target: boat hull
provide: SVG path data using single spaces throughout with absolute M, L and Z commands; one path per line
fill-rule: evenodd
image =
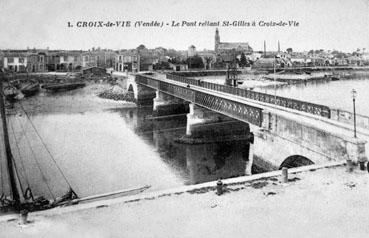
M 22 88 L 21 90 L 22 94 L 26 97 L 32 96 L 38 93 L 40 88 L 40 86 L 37 82 L 37 84 L 28 85 Z
M 66 91 L 73 90 L 75 89 L 84 87 L 87 84 L 83 83 L 65 83 L 61 84 L 46 84 L 41 87 L 47 90 L 55 92 L 60 91 Z

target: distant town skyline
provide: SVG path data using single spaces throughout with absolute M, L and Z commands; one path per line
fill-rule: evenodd
M 106 48 L 115 50 L 135 48 L 142 43 L 148 48 L 164 47 L 179 50 L 186 50 L 191 45 L 195 45 L 198 50 L 206 49 L 214 51 L 214 39 L 216 26 L 174 27 L 169 26 L 136 28 L 132 27 L 96 28 L 68 27 L 68 21 L 73 24 L 83 21 L 129 21 L 133 22 L 138 21 L 148 22 L 155 21 L 168 23 L 185 21 L 210 22 L 224 21 L 265 22 L 294 21 L 300 24 L 296 27 L 266 27 L 260 26 L 252 27 L 242 26 L 226 27 L 218 26 L 220 34 L 220 42 L 248 42 L 255 51 L 261 51 L 265 40 L 267 44 L 267 51 L 276 51 L 279 42 L 283 51 L 290 47 L 295 51 L 308 51 L 312 49 L 336 50 L 346 52 L 352 52 L 359 48 L 365 48 L 369 51 L 369 35 L 367 31 L 369 23 L 369 0 L 355 0 L 351 1 L 335 0 L 320 1 L 316 0 L 290 0 L 262 1 L 250 0 L 212 1 L 208 0 L 198 1 L 193 0 L 185 1 L 151 1 L 141 0 L 137 1 L 129 0 L 122 1 L 114 0 L 99 1 L 95 0 L 87 1 L 72 1 L 68 0 L 54 1 L 43 0 L 35 1 L 27 1 L 17 0 L 6 2 L 2 0 L 0 10 L 2 17 L 0 21 L 0 49 L 10 49 L 43 48 L 73 50 L 86 50 L 96 47 Z

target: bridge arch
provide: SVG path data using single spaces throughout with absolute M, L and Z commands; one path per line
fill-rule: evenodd
M 128 90 L 126 90 L 130 93 L 134 93 L 134 89 L 132 84 L 129 84 Z
M 299 155 L 294 155 L 287 157 L 281 164 L 278 169 L 282 169 L 283 167 L 290 168 L 298 167 L 303 166 L 310 165 L 314 164 L 314 162 L 307 158 L 303 156 Z

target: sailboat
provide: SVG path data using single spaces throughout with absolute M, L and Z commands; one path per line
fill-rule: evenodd
M 41 210 L 51 208 L 56 206 L 60 203 L 69 200 L 78 198 L 77 194 L 73 190 L 71 186 L 68 192 L 64 195 L 54 200 L 55 201 L 48 200 L 41 196 L 36 198 L 34 196 L 30 187 L 24 189 L 21 182 L 16 169 L 15 163 L 10 144 L 9 138 L 8 127 L 6 118 L 5 107 L 5 102 L 4 97 L 6 97 L 3 88 L 4 75 L 1 70 L 0 87 L 0 111 L 2 128 L 4 148 L 5 148 L 6 170 L 8 174 L 9 180 L 10 196 L 6 196 L 4 192 L 0 195 L 0 208 L 4 211 L 12 210 L 15 211 L 27 210 L 28 211 Z
M 4 74 L 0 70 L 0 110 L 3 139 L 5 154 L 6 171 L 8 175 L 10 195 L 6 196 L 2 190 L 0 196 L 0 209 L 4 211 L 13 211 L 17 212 L 28 211 L 35 211 L 53 208 L 59 206 L 72 205 L 84 202 L 88 202 L 97 200 L 138 194 L 152 187 L 148 185 L 136 188 L 117 191 L 80 198 L 74 190 L 61 169 L 53 158 L 52 159 L 58 170 L 62 176 L 69 188 L 67 192 L 62 196 L 51 199 L 47 199 L 42 196 L 37 197 L 33 194 L 31 186 L 28 183 L 27 188 L 23 186 L 18 173 L 14 157 L 13 156 L 9 138 L 8 127 L 6 118 L 4 94 L 3 89 Z M 27 112 L 23 109 L 26 115 L 37 134 L 38 134 L 36 129 L 28 116 Z M 43 143 L 47 151 L 46 145 Z M 0 164 L 2 159 L 0 156 Z M 0 173 L 3 173 L 2 169 Z

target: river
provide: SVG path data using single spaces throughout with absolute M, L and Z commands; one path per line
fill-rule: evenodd
M 159 190 L 231 177 L 245 175 L 246 162 L 244 157 L 232 151 L 240 151 L 240 145 L 235 142 L 214 143 L 202 145 L 188 145 L 175 141 L 186 133 L 186 115 L 166 117 L 159 120 L 152 120 L 152 107 L 138 108 L 132 103 L 124 103 L 98 98 L 95 93 L 100 90 L 101 85 L 90 85 L 85 88 L 72 91 L 53 94 L 43 93 L 15 104 L 13 109 L 8 110 L 8 124 L 10 139 L 18 173 L 24 190 L 29 186 L 35 195 L 42 195 L 48 198 L 56 198 L 67 191 L 70 185 L 80 197 L 151 185 L 150 191 Z M 4 159 L 1 162 L 1 191 L 9 195 L 9 189 Z
M 356 113 L 369 116 L 369 108 L 368 104 L 369 100 L 369 72 L 366 73 L 354 74 L 349 78 L 336 81 L 326 81 L 322 80 L 312 81 L 305 84 L 281 85 L 275 88 L 273 86 L 264 88 L 254 88 L 257 91 L 273 94 L 275 93 L 279 96 L 287 97 L 328 106 L 332 108 L 341 109 L 348 111 L 353 111 L 352 89 L 357 90 L 356 105 Z

